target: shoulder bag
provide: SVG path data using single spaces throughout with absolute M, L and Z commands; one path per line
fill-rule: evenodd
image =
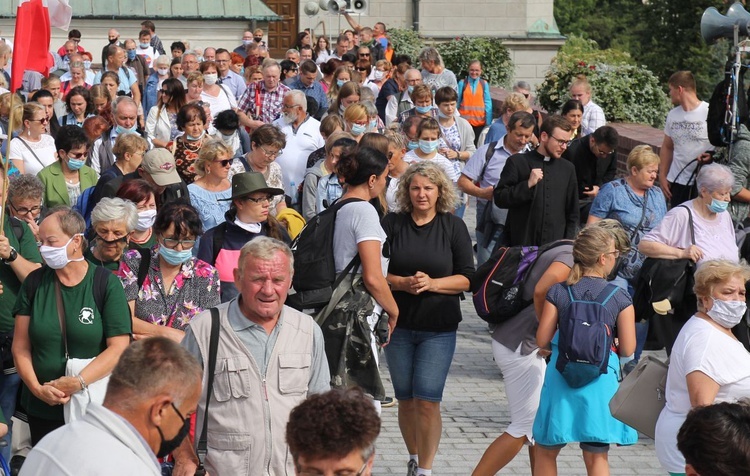
M 648 355 L 642 357 L 632 372 L 624 378 L 615 394 L 608 404 L 613 417 L 653 439 L 655 435 L 655 427 L 659 416 L 666 403 L 665 391 L 667 376 L 668 364 L 652 356 Z

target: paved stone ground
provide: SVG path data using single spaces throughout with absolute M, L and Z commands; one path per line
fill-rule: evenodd
M 493 360 L 491 349 L 491 339 L 485 323 L 477 317 L 469 298 L 461 303 L 464 319 L 459 328 L 456 351 L 444 394 L 442 406 L 443 434 L 433 470 L 434 476 L 451 475 L 469 475 L 487 447 L 508 426 L 510 415 L 501 374 Z M 377 476 L 405 474 L 408 455 L 398 428 L 397 417 L 397 406 L 382 409 L 383 422 L 381 434 L 377 442 L 377 455 L 373 473 Z M 642 435 L 637 444 L 627 447 L 612 447 L 609 456 L 612 475 L 666 475 L 656 459 L 653 440 Z M 561 476 L 586 475 L 579 447 L 575 444 L 564 448 L 558 459 L 558 471 Z M 522 451 L 500 474 L 531 474 L 526 450 Z M 381 370 L 387 393 L 393 395 L 387 364 L 383 358 Z M 473 236 L 474 218 L 473 207 L 468 208 L 465 218 Z M 665 360 L 665 354 L 662 350 L 657 355 Z

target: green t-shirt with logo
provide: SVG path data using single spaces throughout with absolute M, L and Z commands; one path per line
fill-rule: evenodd
M 94 296 L 94 266 L 89 264 L 85 277 L 78 285 L 71 287 L 60 285 L 64 308 L 68 349 L 70 358 L 94 358 L 106 348 L 106 338 L 131 334 L 132 325 L 130 312 L 121 283 L 113 274 L 107 274 L 108 278 L 102 312 L 97 308 Z M 33 367 L 39 382 L 43 383 L 65 375 L 65 349 L 57 309 L 53 270 L 45 267 L 41 281 L 34 295 L 33 307 L 29 301 L 23 284 L 13 314 L 31 316 L 29 323 L 29 334 Z M 50 406 L 38 399 L 24 386 L 22 393 L 22 401 L 29 415 L 52 420 L 63 420 L 63 406 Z
M 16 249 L 19 255 L 32 262 L 37 263 L 41 263 L 42 259 L 36 244 L 34 236 L 26 223 L 6 215 L 3 228 L 5 236 L 7 237 L 11 246 Z M 12 311 L 21 283 L 9 264 L 0 262 L 0 281 L 3 285 L 3 289 L 0 295 L 0 332 L 9 332 L 13 330 L 14 326 L 14 320 Z M 20 241 L 17 238 L 15 232 L 16 225 L 19 225 L 23 231 Z M 16 224 L 12 224 L 10 220 L 15 220 Z

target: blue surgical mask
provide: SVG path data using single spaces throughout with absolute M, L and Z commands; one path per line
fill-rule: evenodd
M 377 119 L 373 119 L 373 120 L 369 122 L 368 130 L 371 131 L 375 131 L 377 127 L 378 124 Z
M 197 137 L 192 136 L 188 134 L 185 134 L 186 139 L 189 141 L 197 141 L 203 138 L 206 133 L 206 132 L 204 129 L 201 134 Z
M 416 111 L 420 114 L 425 114 L 429 113 L 432 109 L 432 106 L 415 106 Z
M 143 49 L 147 49 L 150 45 L 150 43 L 139 43 L 140 48 Z
M 189 249 L 180 251 L 168 248 L 165 246 L 159 246 L 159 253 L 164 260 L 171 265 L 175 266 L 184 263 L 192 257 L 192 250 Z
M 441 118 L 445 119 L 451 117 L 451 116 L 444 114 L 439 108 L 438 110 L 438 116 Z
M 134 60 L 136 57 L 136 51 L 134 50 L 127 50 L 127 56 L 128 60 Z
M 413 92 L 414 88 L 414 86 L 412 85 L 408 85 L 407 87 L 407 91 L 410 95 Z
M 136 133 L 137 131 L 137 125 L 134 125 L 130 128 L 129 129 L 119 125 L 117 125 L 115 129 L 116 134 L 118 135 L 126 133 Z
M 253 40 L 244 40 L 243 38 L 242 42 L 243 46 L 247 46 L 253 43 Z
M 439 140 L 430 141 L 426 140 L 419 140 L 419 147 L 422 152 L 426 154 L 431 153 L 438 149 L 439 144 Z
M 85 70 L 89 70 L 91 68 L 92 62 L 90 61 L 85 61 L 83 62 Z
M 351 132 L 354 136 L 358 136 L 363 134 L 366 132 L 367 126 L 362 125 L 358 124 L 352 124 L 351 128 Z
M 407 149 L 410 150 L 416 150 L 419 146 L 419 142 L 417 141 L 409 141 L 407 145 Z
M 730 202 L 719 200 L 712 198 L 712 202 L 708 205 L 708 209 L 714 213 L 720 213 L 726 211 Z
M 347 81 L 341 80 L 337 80 L 336 83 L 339 88 L 341 88 L 346 82 Z
M 73 171 L 76 171 L 80 169 L 85 165 L 85 161 L 69 157 L 68 160 L 67 164 L 69 169 Z

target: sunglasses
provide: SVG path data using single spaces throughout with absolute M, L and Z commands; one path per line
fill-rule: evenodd
M 41 124 L 45 124 L 49 122 L 49 119 L 45 117 L 46 118 L 38 119 L 33 119 L 29 121 L 31 122 L 40 122 Z
M 169 95 L 169 91 L 165 90 L 160 90 L 159 92 L 164 95 Z
M 370 54 L 368 53 L 360 53 L 359 56 L 362 57 L 370 57 Z
M 357 71 L 362 72 L 366 72 L 368 71 L 367 68 L 357 68 Z
M 226 159 L 222 160 L 216 160 L 212 162 L 222 165 L 220 166 L 222 167 L 226 167 L 230 166 L 233 160 L 234 159 Z

